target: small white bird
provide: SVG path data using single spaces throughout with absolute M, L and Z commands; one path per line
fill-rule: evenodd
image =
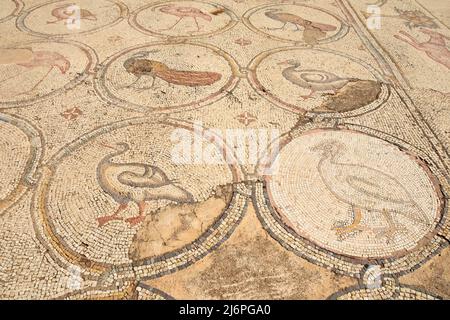
M 182 188 L 175 185 L 173 180 L 170 180 L 162 170 L 156 166 L 138 163 L 116 163 L 112 162 L 113 158 L 127 152 L 130 148 L 127 143 L 118 143 L 116 146 L 102 145 L 116 150 L 102 159 L 97 167 L 97 179 L 102 189 L 107 193 L 120 205 L 114 214 L 98 218 L 99 227 L 112 220 L 123 220 L 118 215 L 128 206 L 129 202 L 134 202 L 138 205 L 139 211 L 139 215 L 125 220 L 133 226 L 139 223 L 144 219 L 144 214 L 146 201 L 166 199 L 177 203 L 194 202 L 192 194 Z
M 320 153 L 321 158 L 317 168 L 323 182 L 329 191 L 339 200 L 352 206 L 354 212 L 359 213 L 363 210 L 371 212 L 378 212 L 387 220 L 389 216 L 400 215 L 408 219 L 413 222 L 428 227 L 431 222 L 427 215 L 410 194 L 409 190 L 392 176 L 382 171 L 359 164 L 340 163 L 339 158 L 346 147 L 339 142 L 334 140 L 327 140 L 312 148 L 311 151 Z M 392 221 L 385 221 L 390 225 L 390 233 L 392 230 Z

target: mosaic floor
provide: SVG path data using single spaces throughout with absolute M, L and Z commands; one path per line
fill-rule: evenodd
M 0 299 L 450 299 L 450 225 L 448 221 L 450 182 L 450 7 L 447 0 L 247 0 L 183 1 L 117 0 L 88 1 L 0 0 Z

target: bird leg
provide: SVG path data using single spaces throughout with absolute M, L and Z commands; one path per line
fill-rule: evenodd
M 181 17 L 176 21 L 177 22 L 170 27 L 165 29 L 159 29 L 159 31 L 173 30 L 172 29 L 185 17 Z
M 130 84 L 123 87 L 121 88 L 129 88 L 133 87 L 134 89 L 134 84 L 139 81 L 141 77 L 139 76 L 140 77 L 136 77 L 136 79 L 131 83 Z
M 361 230 L 363 229 L 360 225 L 361 219 L 362 221 L 362 216 L 361 209 L 359 208 L 353 208 L 354 218 L 351 224 L 349 225 L 344 226 L 340 227 L 335 227 L 336 233 L 339 236 L 350 233 L 357 230 Z
M 269 30 L 280 30 L 280 29 L 284 30 L 287 23 L 288 22 L 285 22 L 282 27 L 266 28 Z
M 193 17 L 194 20 L 196 24 L 197 28 L 197 32 L 200 32 L 200 26 L 199 25 L 196 17 Z
M 119 214 L 128 207 L 128 203 L 121 203 L 118 208 L 113 215 L 105 216 L 98 218 L 97 219 L 99 226 L 100 227 L 112 220 L 122 220 L 122 218 L 118 217 Z
M 384 237 L 387 239 L 387 243 L 389 243 L 394 237 L 397 230 L 397 228 L 391 214 L 385 209 L 384 210 L 383 208 L 382 213 L 385 219 L 389 226 L 378 231 L 376 235 L 377 238 Z
M 129 223 L 133 226 L 138 224 L 142 222 L 143 221 L 145 217 L 144 214 L 145 208 L 146 206 L 145 201 L 142 201 L 138 203 L 139 211 L 139 215 L 137 216 L 126 219 L 125 221 Z
M 30 89 L 26 91 L 21 92 L 18 94 L 28 94 L 36 89 L 48 76 L 53 69 L 53 67 L 50 67 L 46 74 Z
M 150 86 L 144 87 L 137 87 L 133 86 L 141 79 L 141 76 L 140 76 L 130 84 L 123 87 L 121 88 L 133 88 L 137 90 L 145 90 L 153 88 L 155 82 L 155 78 L 153 75 L 152 80 L 152 84 Z
M 137 88 L 134 89 L 141 90 L 145 90 L 152 89 L 154 87 L 155 81 L 155 76 L 152 76 L 152 84 L 149 86 Z

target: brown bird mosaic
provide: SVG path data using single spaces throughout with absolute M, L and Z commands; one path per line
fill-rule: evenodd
M 201 71 L 194 71 L 178 70 L 170 68 L 169 66 L 159 61 L 147 59 L 149 52 L 139 52 L 134 55 L 125 61 L 123 65 L 126 71 L 136 77 L 135 81 L 125 87 L 132 87 L 143 90 L 152 88 L 156 77 L 172 84 L 192 87 L 207 86 L 213 84 L 221 79 L 221 74 L 215 72 Z M 152 78 L 152 85 L 145 87 L 135 87 L 135 84 L 144 76 Z
M 355 78 L 341 77 L 333 73 L 322 70 L 312 69 L 305 69 L 301 68 L 301 62 L 294 60 L 289 60 L 278 63 L 280 65 L 289 65 L 281 72 L 284 78 L 293 84 L 305 89 L 311 90 L 309 94 L 300 96 L 304 99 L 312 98 L 316 92 L 334 91 L 331 96 L 330 94 L 328 98 L 318 112 L 335 111 L 340 112 L 353 110 L 358 108 L 375 100 L 381 91 L 379 82 L 372 80 L 364 80 Z
M 178 18 L 176 22 L 171 27 L 164 29 L 160 30 L 171 30 L 181 21 L 186 18 L 192 18 L 195 22 L 197 29 L 198 33 L 201 29 L 197 19 L 201 19 L 205 21 L 210 22 L 213 18 L 208 14 L 199 9 L 192 7 L 176 6 L 172 4 L 162 6 L 159 10 L 164 13 L 170 15 L 174 16 Z
M 291 24 L 296 27 L 296 31 L 303 31 L 303 39 L 306 43 L 311 44 L 317 43 L 317 41 L 325 37 L 329 31 L 333 31 L 337 29 L 337 27 L 329 24 L 320 23 L 311 21 L 303 18 L 297 15 L 285 12 L 279 12 L 283 9 L 270 9 L 265 12 L 265 15 L 269 18 L 283 23 L 282 27 L 272 28 L 268 29 L 275 30 L 284 30 L 287 24 Z

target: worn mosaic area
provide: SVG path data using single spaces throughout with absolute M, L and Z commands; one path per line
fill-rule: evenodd
M 247 0 L 184 1 L 114 0 L 88 1 L 0 0 L 0 299 L 450 299 L 450 228 L 448 217 L 450 158 L 450 6 L 443 0 L 291 0 L 285 1 Z M 228 131 L 241 134 L 236 141 L 220 134 Z M 182 142 L 188 147 L 175 156 Z

